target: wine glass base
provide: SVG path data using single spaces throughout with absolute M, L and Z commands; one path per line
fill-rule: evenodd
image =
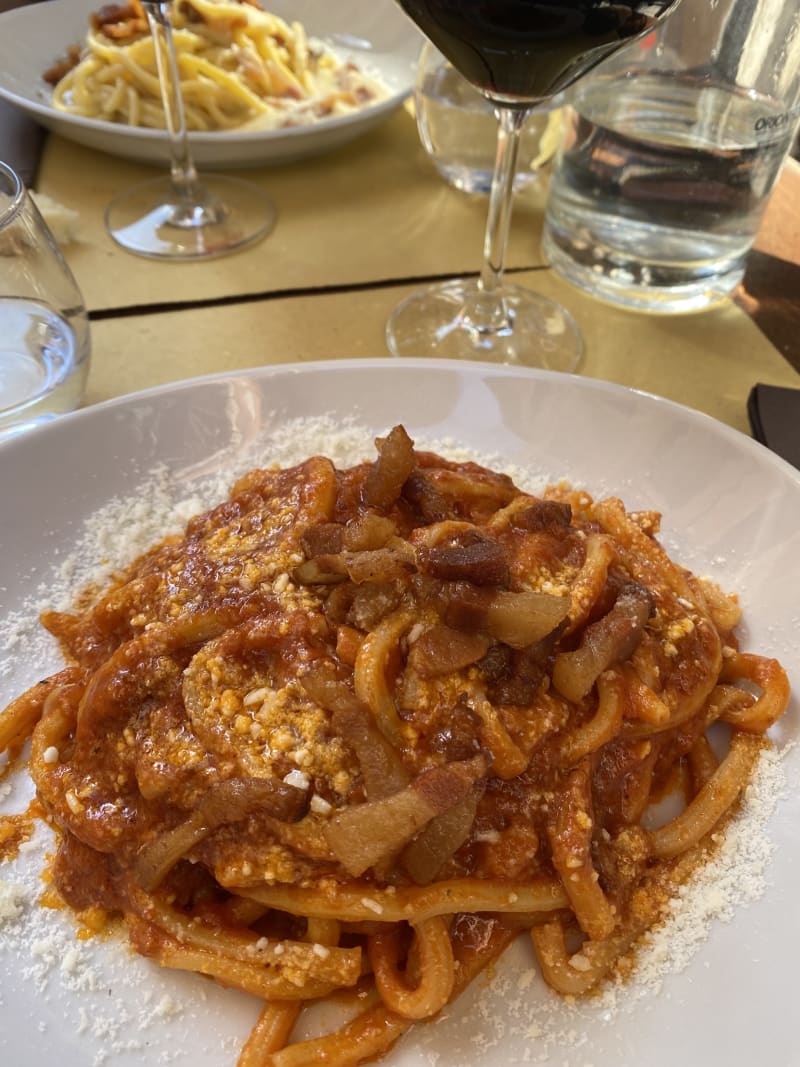
M 386 341 L 391 354 L 400 357 L 431 357 L 494 362 L 567 372 L 575 371 L 580 361 L 583 348 L 581 335 L 572 316 L 558 304 L 528 289 L 504 284 L 502 294 L 504 314 L 493 318 L 486 313 L 486 305 L 492 303 L 482 291 L 477 280 L 459 280 L 442 283 L 411 295 L 395 309 L 386 327 Z
M 267 235 L 275 224 L 276 212 L 269 198 L 255 184 L 230 177 L 210 174 L 202 176 L 194 188 L 197 197 L 190 200 L 181 197 L 170 178 L 162 177 L 143 182 L 124 191 L 111 201 L 105 212 L 106 227 L 113 240 L 126 250 L 145 257 L 170 260 L 210 259 L 224 255 L 251 244 Z

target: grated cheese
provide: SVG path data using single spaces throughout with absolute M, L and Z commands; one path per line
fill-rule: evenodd
M 0 926 L 7 920 L 19 918 L 23 912 L 23 902 L 25 898 L 25 892 L 23 886 L 10 882 L 0 881 Z
M 310 786 L 310 780 L 308 775 L 304 772 L 297 769 L 294 769 L 282 778 L 284 783 L 302 790 L 307 790 Z
M 361 900 L 361 904 L 366 908 L 374 913 L 379 915 L 383 913 L 383 907 L 380 902 L 368 897 L 363 897 Z

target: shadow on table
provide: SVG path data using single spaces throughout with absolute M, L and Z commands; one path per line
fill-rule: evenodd
M 745 276 L 735 295 L 738 304 L 753 320 L 792 366 L 800 372 L 800 352 L 797 341 L 800 336 L 800 265 L 754 250 L 749 255 Z

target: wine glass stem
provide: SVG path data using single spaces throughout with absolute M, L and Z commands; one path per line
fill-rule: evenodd
M 184 200 L 197 200 L 198 175 L 190 153 L 184 105 L 180 84 L 180 75 L 173 37 L 170 12 L 171 0 L 142 0 L 153 40 L 159 81 L 169 138 L 171 178 L 177 192 Z
M 498 123 L 497 145 L 484 242 L 483 262 L 478 286 L 488 297 L 501 290 L 513 202 L 513 185 L 522 128 L 529 114 L 529 109 L 512 107 L 498 106 L 496 112 Z

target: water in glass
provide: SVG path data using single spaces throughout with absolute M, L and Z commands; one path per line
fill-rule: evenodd
M 659 312 L 688 311 L 704 307 L 729 293 L 741 279 L 760 218 L 793 137 L 794 122 L 784 107 L 767 97 L 685 74 L 658 73 L 593 79 L 589 91 L 576 91 L 575 109 L 559 166 L 558 181 L 552 183 L 544 241 L 545 256 L 570 280 L 596 296 L 611 296 L 615 302 Z
M 0 437 L 30 427 L 77 407 L 83 396 L 90 359 L 89 322 L 77 284 L 54 239 L 17 175 L 4 164 L 0 164 Z

